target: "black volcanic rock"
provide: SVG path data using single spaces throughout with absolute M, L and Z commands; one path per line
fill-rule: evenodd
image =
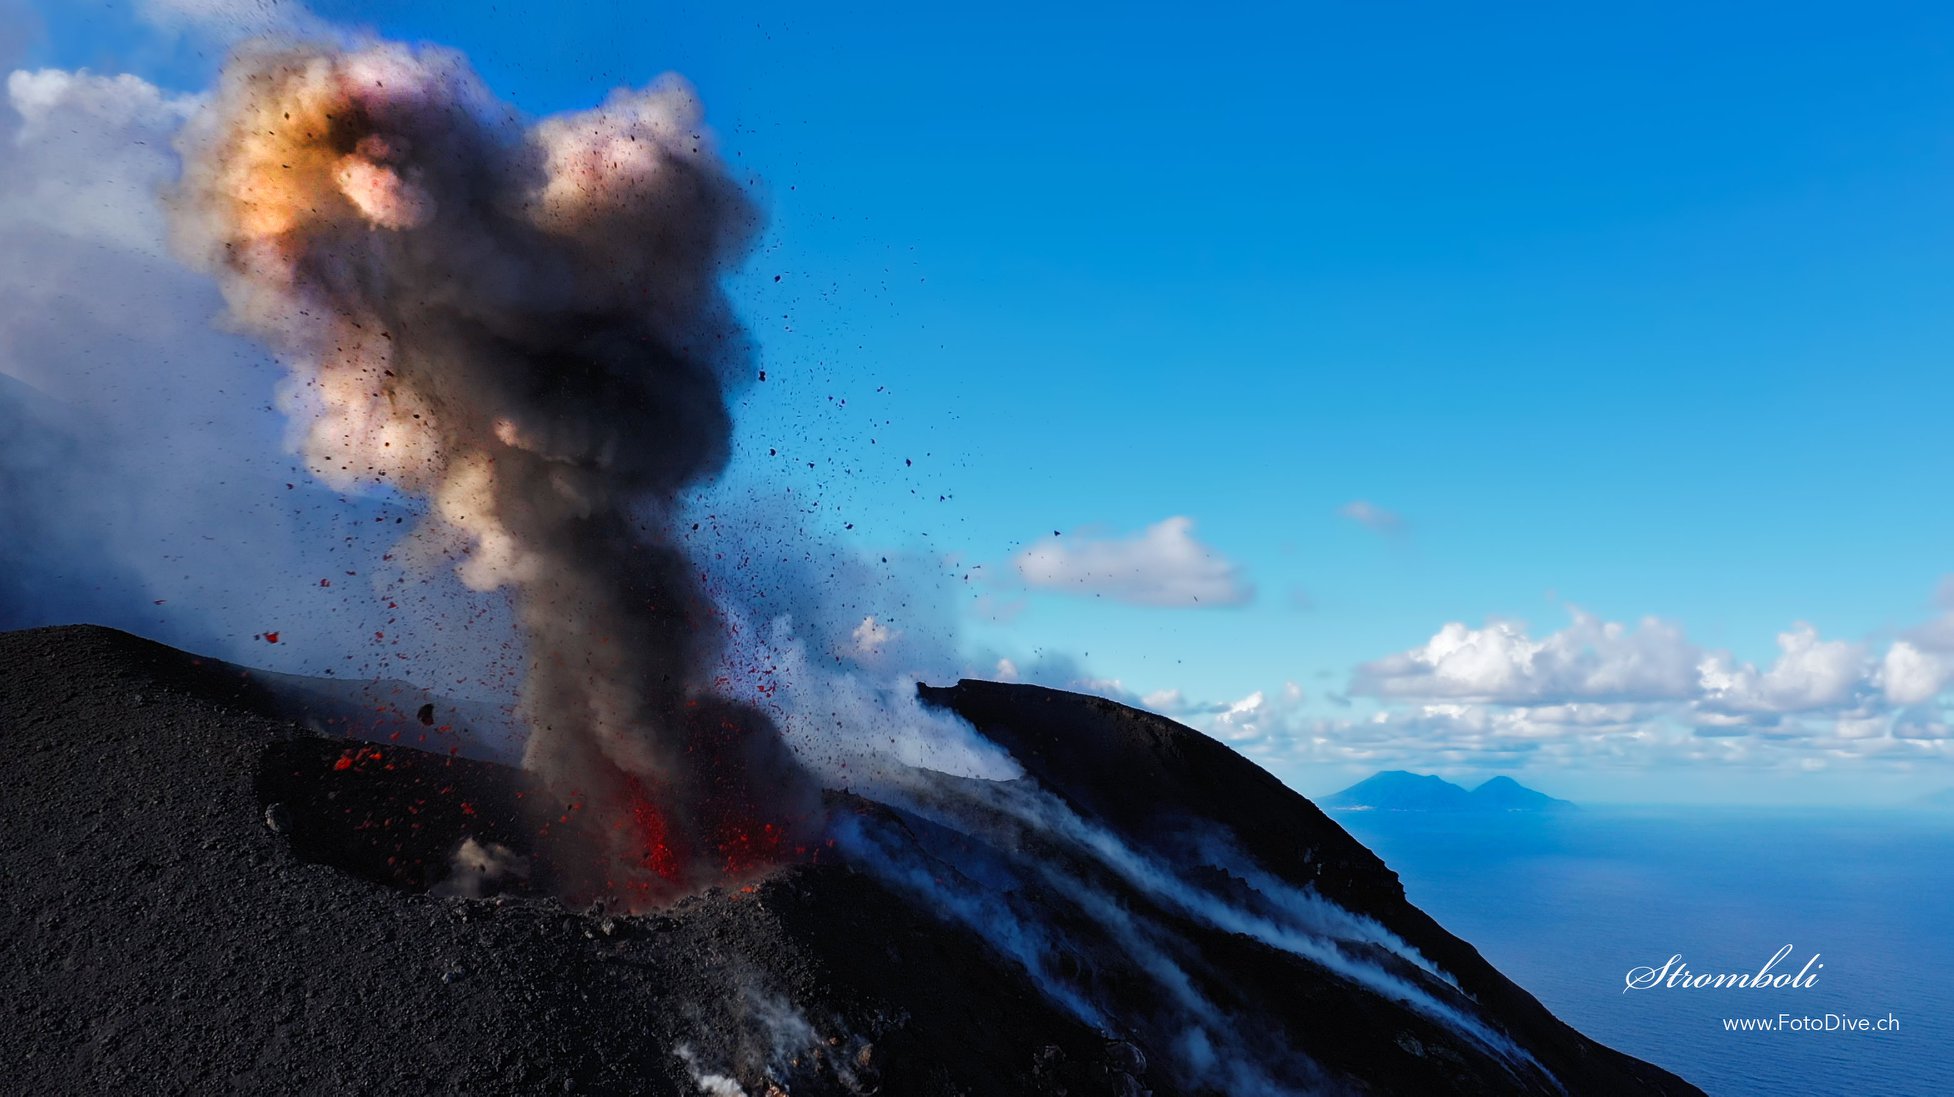
M 1491 778 L 1469 791 L 1440 777 L 1400 771 L 1382 771 L 1337 793 L 1321 798 L 1322 806 L 1334 810 L 1366 810 L 1440 812 L 1526 812 L 1571 810 L 1576 805 L 1523 786 L 1506 775 Z
M 309 738 L 267 715 L 279 704 L 243 672 L 104 629 L 61 628 L 0 635 L 0 743 L 9 758 L 0 815 L 7 842 L 0 856 L 0 1075 L 13 1092 L 699 1093 L 679 1047 L 734 1032 L 726 1066 L 766 1061 L 772 1049 L 736 1046 L 754 1034 L 805 1023 L 814 1035 L 793 1093 L 1037 1092 L 1045 1076 L 1080 1086 L 1107 1068 L 1108 1042 L 1048 1006 L 1028 981 L 862 873 L 820 863 L 786 869 L 748 893 L 708 892 L 653 918 L 566 911 L 552 899 L 448 900 L 416 891 L 462 818 L 515 832 L 515 772 L 487 763 L 382 746 L 379 760 L 337 769 L 338 760 L 369 745 Z
M 940 1095 L 1240 1093 L 1216 1061 L 1212 1081 L 1179 1082 L 1146 980 L 1097 921 L 1079 918 L 1081 895 L 1107 894 L 1217 1010 L 1268 1039 L 1289 1041 L 1310 1059 L 1316 1089 L 1392 1093 L 1552 1092 L 1591 1093 L 1696 1093 L 1679 1078 L 1582 1038 L 1407 902 L 1391 871 L 1308 802 L 1217 743 L 1159 718 L 1078 694 L 968 682 L 924 695 L 962 714 L 1015 755 L 1037 783 L 923 782 L 915 803 L 887 806 L 842 793 L 829 798 L 836 833 L 874 838 L 822 847 L 743 890 L 713 890 L 647 916 L 568 910 L 544 895 L 559 848 L 533 830 L 524 775 L 490 761 L 305 734 L 258 677 L 105 629 L 65 628 L 0 635 L 0 745 L 8 760 L 0 796 L 0 1025 L 0 1074 L 16 1092 L 731 1093 Z M 1192 865 L 1190 849 L 1232 844 L 1271 874 L 1382 924 L 1458 981 L 1452 989 L 1361 943 L 1314 962 L 1204 921 L 1085 857 L 1063 828 L 949 827 L 925 803 L 1044 803 L 1047 796 L 1146 855 Z M 1047 927 L 1056 951 L 1031 967 L 1002 951 L 999 934 L 945 912 L 961 881 L 991 880 L 988 896 Z M 464 835 L 522 858 L 526 875 L 489 900 L 433 895 Z M 1525 1050 L 1519 1059 L 1493 1054 L 1452 1027 L 1336 972 L 1359 967 L 1418 985 Z M 1190 871 L 1252 909 L 1279 885 L 1212 851 Z M 1107 1024 L 1088 1024 L 1052 997 L 1056 982 L 1088 987 Z M 1040 881 L 999 875 L 1027 860 L 1060 868 Z
M 1346 908 L 1374 918 L 1444 968 L 1554 1074 L 1577 1092 L 1637 1092 L 1689 1087 L 1665 1072 L 1583 1038 L 1407 900 L 1396 874 L 1309 801 L 1219 743 L 1158 716 L 1098 698 L 1039 688 L 966 681 L 951 689 L 922 689 L 926 698 L 953 708 L 1006 748 L 1039 780 L 1089 814 L 1105 819 L 1142 847 L 1167 847 L 1199 820 L 1227 827 L 1240 847 L 1288 881 L 1310 887 Z

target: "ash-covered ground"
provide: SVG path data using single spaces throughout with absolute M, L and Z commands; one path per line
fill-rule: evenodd
M 983 783 L 921 773 L 893 803 L 831 790 L 825 840 L 747 886 L 708 890 L 648 915 L 566 908 L 548 892 L 555 861 L 579 844 L 539 832 L 533 786 L 520 770 L 466 757 L 312 734 L 293 715 L 289 687 L 104 628 L 73 627 L 0 634 L 0 834 L 0 1090 L 25 1093 L 190 1092 L 805 1094 L 1696 1093 L 1685 1081 L 1581 1037 L 1406 901 L 1395 874 L 1308 802 L 1223 746 L 1164 719 L 1077 694 L 974 682 L 923 691 L 1012 754 L 1025 777 Z

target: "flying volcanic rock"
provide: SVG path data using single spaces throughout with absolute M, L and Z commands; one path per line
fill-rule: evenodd
M 672 528 L 682 492 L 721 470 L 730 447 L 726 389 L 751 372 L 749 347 L 719 284 L 752 235 L 755 213 L 719 164 L 690 92 L 672 81 L 530 125 L 487 93 L 459 55 L 433 49 L 260 43 L 242 48 L 180 138 L 185 170 L 169 200 L 179 252 L 219 281 L 232 323 L 274 347 L 291 372 L 282 396 L 310 471 L 333 489 L 397 492 L 425 501 L 429 519 L 407 546 L 424 561 L 446 553 L 469 588 L 506 594 L 524 636 L 522 769 L 459 754 L 471 703 L 377 682 L 345 687 L 270 678 L 96 629 L 0 635 L 2 1002 L 1 1076 L 31 1092 L 190 1090 L 521 1093 L 904 1094 L 1688 1093 L 1685 1082 L 1579 1036 L 1406 901 L 1394 875 L 1308 802 L 1218 743 L 1157 717 L 1071 693 L 970 682 L 913 696 L 840 668 L 803 676 L 776 705 L 790 736 L 712 681 L 731 630 L 754 608 L 703 586 Z M 767 674 L 806 668 L 808 648 L 775 616 Z M 348 719 L 354 695 L 393 695 L 376 719 Z
M 107 630 L 71 627 L 0 635 L 0 929 L 0 1075 L 21 1092 L 250 1092 L 972 1095 L 1499 1094 L 1696 1094 L 1685 1081 L 1582 1037 L 1408 902 L 1391 871 L 1308 802 L 1219 743 L 1153 715 L 1061 691 L 973 682 L 926 692 L 927 701 L 961 714 L 1024 765 L 1021 780 L 970 783 L 924 777 L 895 803 L 830 793 L 840 841 L 739 888 L 710 888 L 651 915 L 568 909 L 553 896 L 560 834 L 542 835 L 523 805 L 544 777 L 463 757 L 303 733 L 264 677 Z
M 676 493 L 723 467 L 731 433 L 724 388 L 748 372 L 749 349 L 718 282 L 747 244 L 757 216 L 718 163 L 691 92 L 676 81 L 613 96 L 603 107 L 526 126 L 485 90 L 459 54 L 383 43 L 355 49 L 261 43 L 243 48 L 181 138 L 185 174 L 170 200 L 178 250 L 219 278 L 235 325 L 273 345 L 292 372 L 283 395 L 312 472 L 336 489 L 381 485 L 431 501 L 433 526 L 459 531 L 458 572 L 472 589 L 509 591 L 529 650 L 520 714 L 530 730 L 525 764 L 578 819 L 590 846 L 587 870 L 562 880 L 568 896 L 620 895 L 641 908 L 785 857 L 814 805 L 807 785 L 761 713 L 700 696 L 696 687 L 719 642 L 693 568 L 669 536 Z

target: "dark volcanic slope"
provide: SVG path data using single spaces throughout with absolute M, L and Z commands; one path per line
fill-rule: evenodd
M 1285 880 L 1312 888 L 1346 908 L 1370 915 L 1444 969 L 1564 1084 L 1595 1093 L 1685 1091 L 1691 1088 L 1667 1072 L 1589 1040 L 1558 1019 L 1484 960 L 1472 946 L 1452 935 L 1407 900 L 1398 876 L 1313 804 L 1220 743 L 1161 717 L 1095 697 L 1035 687 L 968 681 L 949 688 L 922 687 L 925 700 L 952 708 L 1013 754 L 1032 775 L 1087 816 L 1100 818 L 1141 849 L 1173 850 L 1187 832 L 1216 823 L 1229 831 L 1236 845 Z
M 567 913 L 551 900 L 457 901 L 404 893 L 298 857 L 269 825 L 256 789 L 267 747 L 296 752 L 307 743 L 251 710 L 267 701 L 234 670 L 104 629 L 64 628 L 0 635 L 0 745 L 8 759 L 0 807 L 0 1090 L 14 1092 L 698 1093 L 677 1047 L 732 1031 L 796 1040 L 802 1018 L 841 1071 L 816 1069 L 813 1089 L 841 1090 L 840 1072 L 871 1093 L 883 1062 L 900 1063 L 884 1093 L 1040 1092 L 1042 1076 L 1088 1078 L 1105 1058 L 1107 1042 L 1053 1012 L 1032 987 L 861 874 L 827 866 L 790 869 L 749 894 L 707 894 L 656 918 L 612 919 Z M 466 787 L 489 768 L 457 761 L 447 771 Z M 319 744 L 333 758 L 348 744 Z M 777 1004 L 799 1002 L 801 1020 Z
M 545 881 L 553 850 L 526 838 L 519 774 L 489 763 L 303 736 L 243 672 L 100 628 L 66 628 L 0 635 L 0 748 L 7 758 L 0 812 L 0 1090 L 20 1092 L 728 1093 L 859 1094 L 1127 1094 L 1180 1092 L 1141 1048 L 1078 1023 L 985 942 L 832 855 L 779 872 L 745 893 L 708 892 L 659 915 L 627 918 L 568 911 L 547 898 L 443 899 L 426 893 L 461 833 L 518 846 Z M 1308 804 L 1218 745 L 1161 720 L 1074 695 L 970 683 L 930 694 L 990 731 L 1057 793 L 1143 847 L 1174 842 L 1175 811 L 1220 818 L 1266 866 L 1371 914 L 1444 965 L 1572 1092 L 1695 1092 L 1668 1074 L 1585 1041 L 1406 902 L 1391 872 Z M 1337 999 L 1348 990 L 1314 985 L 1294 1000 L 1318 1004 L 1301 1022 L 1351 1046 L 1322 1056 L 1349 1089 L 1370 1078 L 1376 1092 L 1501 1091 L 1480 1061 L 1410 1041 L 1394 1005 Z M 835 812 L 902 830 L 881 807 L 838 796 Z M 1250 941 L 1222 936 L 1211 947 L 1258 956 Z M 1388 1020 L 1372 1034 L 1352 1018 Z

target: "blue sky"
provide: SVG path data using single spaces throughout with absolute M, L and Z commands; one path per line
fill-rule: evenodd
M 1218 727 L 1305 791 L 1322 792 L 1383 763 L 1467 773 L 1519 767 L 1555 792 L 1627 799 L 1742 784 L 1751 798 L 1869 799 L 1954 784 L 1946 739 L 1913 734 L 1903 749 L 1866 757 L 1867 719 L 1938 721 L 1941 668 L 1927 701 L 1879 676 L 1897 639 L 1940 668 L 1938 585 L 1954 568 L 1947 357 L 1954 347 L 1954 12 L 1935 4 L 1666 6 L 1634 11 L 1575 6 L 1273 5 L 1217 13 L 1184 7 L 319 3 L 321 18 L 465 50 L 493 90 L 533 115 L 592 105 L 610 89 L 678 70 L 698 87 L 728 162 L 751 179 L 771 226 L 736 287 L 769 376 L 740 397 L 742 449 L 729 481 L 791 480 L 824 500 L 823 527 L 865 554 L 900 546 L 954 558 L 965 648 L 1028 670 L 1050 653 L 1212 729 L 1215 707 L 1263 695 L 1260 725 Z M 44 4 L 15 65 L 132 73 L 173 93 L 206 87 L 243 3 L 156 0 L 148 5 Z M 1691 685 L 1594 686 L 1618 651 L 1569 635 L 1574 671 L 1523 653 L 1525 681 L 1432 684 L 1373 664 L 1424 647 L 1446 624 L 1522 620 L 1530 644 L 1568 625 L 1571 607 L 1629 628 L 1652 616 L 1686 635 Z M 1420 728 L 1458 702 L 1486 720 L 1571 704 L 1644 705 L 1609 718 L 1611 741 L 1561 755 L 1488 752 Z M 1765 679 L 1801 621 L 1864 673 L 1830 692 L 1759 686 L 1707 718 L 1699 665 L 1715 651 Z M 1177 564 L 1119 553 L 1141 531 L 1178 517 L 1221 597 L 1175 606 L 1133 592 Z M 1383 710 L 1416 727 L 1380 754 L 1329 754 L 1296 745 Z M 1695 757 L 1708 718 L 1723 749 L 1730 725 L 1778 740 L 1726 765 Z M 1077 571 L 1026 569 L 1019 554 L 1042 545 L 1062 564 L 1098 542 L 1114 546 Z M 1668 748 L 1618 751 L 1642 722 L 1677 729 Z

